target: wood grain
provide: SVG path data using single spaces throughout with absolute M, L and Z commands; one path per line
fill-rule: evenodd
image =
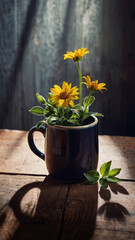
M 135 193 L 135 186 L 131 183 L 125 183 L 123 182 L 119 184 L 111 184 L 110 188 L 106 190 L 99 188 L 101 187 L 96 185 L 92 186 L 83 184 L 71 185 L 66 205 L 62 231 L 62 235 L 61 239 L 65 240 L 72 239 L 72 240 L 76 239 L 80 240 L 85 239 L 85 240 L 94 239 L 103 239 L 112 238 L 125 240 L 125 236 L 133 240 L 135 236 L 135 205 L 134 201 Z
M 51 177 L 47 177 L 44 181 L 43 177 L 36 177 L 6 176 L 6 178 L 0 175 L 0 178 L 2 189 L 0 189 L 0 194 L 2 197 L 1 204 L 7 203 L 6 204 L 1 211 L 0 218 L 0 240 L 20 239 L 28 239 L 32 240 L 41 239 L 58 239 L 59 234 L 61 226 L 62 217 L 68 189 L 68 185 L 55 181 Z M 3 193 L 3 192 L 6 193 L 6 198 Z
M 47 175 L 48 171 L 45 164 L 43 160 L 39 158 L 34 154 L 30 151 L 27 141 L 27 137 L 28 133 L 25 131 L 19 131 L 1 130 L 0 133 L 0 172 L 18 173 L 31 174 L 40 174 Z M 123 168 L 119 176 L 119 177 L 123 179 L 135 179 L 134 165 L 135 157 L 135 138 L 133 137 L 106 136 L 101 136 L 100 134 L 99 139 L 99 159 L 98 168 L 105 162 L 112 160 L 112 168 Z M 34 137 L 37 147 L 43 152 L 44 150 L 44 139 L 41 133 L 35 133 L 35 139 Z
M 81 240 L 82 239 L 89 239 L 93 234 L 94 228 L 95 230 L 96 221 L 98 198 L 98 186 L 96 185 L 93 186 L 77 184 L 75 185 L 71 185 L 69 193 L 66 204 L 64 217 L 62 229 L 61 238 L 62 240 L 75 239 Z
M 135 180 L 135 176 L 134 167 L 133 168 L 135 161 L 135 138 L 133 137 L 112 136 L 111 136 L 99 136 L 99 159 L 98 170 L 103 163 L 111 160 L 112 162 L 111 168 L 120 168 L 122 169 L 119 175 L 120 178 L 125 179 L 130 179 Z
M 44 179 L 43 177 L 5 176 L 1 175 L 0 178 L 1 185 L 0 192 L 1 206 L 4 206 L 1 211 L 0 216 L 0 240 L 23 239 L 31 239 L 29 240 L 43 239 L 80 240 L 84 239 L 87 240 L 91 239 L 95 240 L 99 239 L 103 239 L 107 240 L 108 236 L 117 239 L 125 240 L 125 237 L 129 237 L 129 239 L 134 240 L 135 234 L 135 204 L 134 200 L 135 196 L 135 187 L 133 183 L 129 182 L 122 182 L 118 184 L 111 184 L 107 190 L 102 189 L 97 185 L 89 186 L 86 181 L 68 186 L 68 184 L 63 184 L 59 181 L 49 176 Z
M 30 150 L 27 143 L 27 138 L 28 132 L 24 131 L 1 130 L 0 133 L 0 219 L 0 240 L 22 240 L 26 239 L 33 240 L 41 239 L 60 240 L 102 240 L 100 239 L 108 240 L 108 238 L 119 240 L 124 240 L 126 239 L 135 240 L 135 187 L 134 183 L 135 179 L 134 169 L 135 153 L 135 137 L 99 136 L 99 166 L 106 161 L 112 160 L 112 167 L 123 167 L 119 177 L 126 179 L 118 184 L 109 184 L 108 189 L 102 189 L 98 184 L 90 186 L 86 180 L 79 183 L 73 184 L 64 183 L 49 176 L 44 162 L 34 155 Z M 43 151 L 44 139 L 41 134 L 36 134 L 35 139 L 37 146 Z
M 24 131 L 14 131 L 4 130 L 6 131 L 1 130 L 0 133 L 0 141 L 1 145 L 0 150 L 0 172 L 16 173 L 33 174 L 40 174 L 47 175 L 48 173 L 45 163 L 42 159 L 38 158 L 35 154 L 33 154 L 28 145 L 27 136 L 28 136 L 28 132 Z M 41 133 L 36 132 L 34 136 L 35 142 L 38 148 L 43 152 L 44 150 L 44 139 Z

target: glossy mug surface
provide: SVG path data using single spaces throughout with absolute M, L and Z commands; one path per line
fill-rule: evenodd
M 63 126 L 49 125 L 44 126 L 37 130 L 36 127 L 31 128 L 28 135 L 28 142 L 31 149 L 34 153 L 45 161 L 49 174 L 53 174 L 56 177 L 63 180 L 79 180 L 83 178 L 83 173 L 92 169 L 96 170 L 98 162 L 98 121 L 96 117 L 90 117 L 89 122 L 82 126 L 72 127 Z M 33 132 L 38 131 L 44 135 L 45 139 L 45 154 L 40 152 L 35 146 L 33 138 Z

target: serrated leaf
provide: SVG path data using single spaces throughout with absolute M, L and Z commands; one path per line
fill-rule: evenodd
M 46 101 L 44 97 L 38 93 L 36 93 L 37 100 L 40 101 L 38 102 L 44 105 L 46 104 Z
M 107 188 L 108 187 L 108 183 L 107 183 L 106 179 L 100 178 L 99 182 L 103 188 Z
M 108 177 L 112 177 L 118 175 L 120 173 L 121 169 L 122 168 L 114 168 L 116 169 L 112 169 L 108 174 Z
M 45 121 L 39 121 L 36 126 L 37 130 L 38 129 L 44 124 L 45 124 Z
M 112 182 L 120 182 L 120 179 L 115 177 L 106 177 L 107 181 Z
M 100 172 L 102 175 L 103 176 L 107 176 L 110 169 L 111 163 L 111 161 L 104 163 L 100 168 Z
M 42 116 L 40 115 L 44 115 L 44 109 L 42 107 L 38 106 L 33 106 L 35 107 L 32 107 L 29 111 L 34 114 L 37 115 Z
M 94 184 L 98 181 L 99 177 L 99 173 L 97 171 L 93 170 L 92 170 L 90 171 L 89 171 L 85 173 L 84 174 L 84 175 L 88 181 L 92 184 Z

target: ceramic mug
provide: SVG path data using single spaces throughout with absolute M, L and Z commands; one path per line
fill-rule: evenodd
M 49 174 L 52 174 L 56 177 L 63 180 L 80 180 L 84 177 L 83 173 L 92 169 L 96 170 L 98 162 L 98 119 L 93 116 L 88 119 L 85 125 L 72 127 L 66 126 L 50 125 L 46 124 L 38 129 L 37 130 L 35 126 L 30 129 L 28 136 L 28 143 L 30 148 L 36 155 L 44 160 L 46 164 Z M 38 131 L 44 135 L 45 139 L 45 154 L 40 152 L 35 145 L 33 138 L 33 132 Z

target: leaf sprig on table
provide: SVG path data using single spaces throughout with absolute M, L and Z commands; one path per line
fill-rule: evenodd
M 105 163 L 100 167 L 100 174 L 98 171 L 92 170 L 85 173 L 84 174 L 84 175 L 91 185 L 92 184 L 96 184 L 99 180 L 99 182 L 103 188 L 107 188 L 108 187 L 108 183 L 111 182 L 115 183 L 120 182 L 120 179 L 116 177 L 120 172 L 121 170 L 121 168 L 115 168 L 111 170 L 110 169 L 112 161 L 109 161 Z

